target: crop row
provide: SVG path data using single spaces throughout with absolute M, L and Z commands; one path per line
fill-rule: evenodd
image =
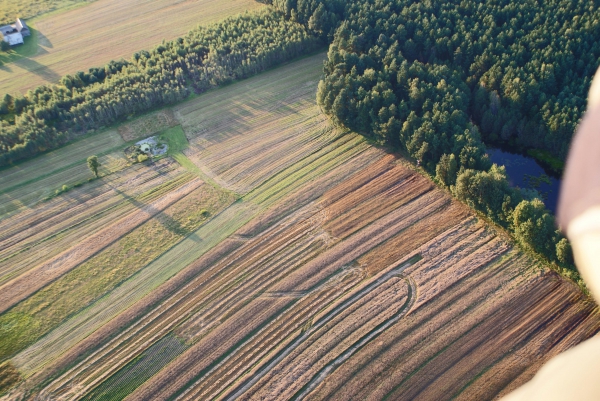
M 103 366 L 114 370 L 115 364 L 123 363 L 123 354 L 135 356 L 139 351 L 135 346 L 143 346 L 142 339 L 147 342 L 171 329 L 174 325 L 191 316 L 194 322 L 200 319 L 206 324 L 225 312 L 234 313 L 236 304 L 243 303 L 246 298 L 245 291 L 256 286 L 260 287 L 260 283 L 265 280 L 291 260 L 298 259 L 293 263 L 302 263 L 301 253 L 314 253 L 314 240 L 309 240 L 304 246 L 298 235 L 304 235 L 304 226 L 283 235 L 279 230 L 274 230 L 264 237 L 259 237 L 251 241 L 224 261 L 212 267 L 167 300 L 155 311 L 142 320 L 137 325 L 142 331 L 132 328 L 130 333 L 140 340 L 130 342 L 121 335 L 115 345 L 116 349 L 106 349 L 102 352 L 103 362 L 96 360 L 96 368 L 101 371 Z M 246 259 L 242 259 L 244 263 L 234 264 L 250 249 L 257 249 L 263 243 L 262 251 Z M 190 339 L 193 332 L 183 326 L 179 330 Z M 193 316 L 196 310 L 200 310 L 201 316 Z M 237 278 L 240 274 L 247 280 L 241 281 Z M 288 245 L 294 243 L 293 248 Z M 257 279 L 252 279 L 254 274 Z
M 92 332 L 118 311 L 140 298 L 155 286 L 159 285 L 182 267 L 172 263 L 181 259 L 181 253 L 190 248 L 190 244 L 196 244 L 200 238 L 189 236 L 190 231 L 196 233 L 214 230 L 220 223 L 214 221 L 223 213 L 223 209 L 233 201 L 232 196 L 204 185 L 130 233 L 119 239 L 112 245 L 12 310 L 6 316 L 18 317 L 21 310 L 32 316 L 43 316 L 44 328 L 55 327 L 51 332 L 13 359 L 27 375 L 34 373 Z M 47 308 L 42 305 L 52 301 L 53 308 Z M 70 319 L 61 322 L 68 315 Z
M 284 240 L 295 245 L 288 249 L 284 249 L 284 253 L 280 255 L 285 257 L 279 263 L 276 259 L 269 261 L 268 259 L 272 259 L 277 253 L 273 247 L 276 242 L 271 239 L 260 239 L 261 243 L 266 241 L 267 246 L 264 251 L 267 259 L 262 258 L 258 258 L 256 263 L 264 270 L 260 271 L 264 274 L 268 273 L 269 269 L 269 263 L 275 263 L 275 267 L 279 264 L 283 263 L 285 265 L 293 261 L 300 264 L 305 260 L 296 252 L 305 252 L 309 251 L 308 257 L 319 248 L 313 249 L 315 247 L 309 242 L 306 246 L 302 245 L 302 241 L 295 237 L 288 238 L 278 233 L 277 239 Z M 211 326 L 211 316 L 219 316 L 224 313 L 230 314 L 235 313 L 236 309 L 232 303 L 226 298 L 216 305 L 217 309 L 207 308 L 204 312 L 204 316 L 193 315 L 189 318 L 191 322 L 202 322 L 202 327 Z M 128 360 L 125 357 L 122 362 L 118 362 L 120 357 L 119 357 L 105 359 L 104 366 L 110 366 L 114 368 L 120 366 Z M 193 337 L 193 324 L 191 329 L 184 326 L 179 327 L 178 332 L 182 333 L 192 340 Z M 260 249 L 261 245 L 257 238 L 257 240 L 247 241 L 247 249 Z M 119 352 L 114 355 L 130 355 L 133 357 L 139 353 L 142 350 L 133 348 L 128 351 Z M 232 298 L 232 295 L 229 295 L 229 299 L 234 300 L 240 297 L 244 298 L 243 290 L 237 286 L 235 292 L 229 292 L 237 295 Z M 204 301 L 204 303 L 210 300 L 210 292 L 204 293 L 198 292 L 198 299 Z M 251 287 L 256 285 L 246 270 L 244 278 L 245 282 Z M 233 277 L 226 275 L 223 278 L 225 283 L 234 282 L 240 282 Z M 164 323 L 158 324 L 162 321 L 158 319 L 155 326 L 165 328 L 172 327 L 172 325 Z M 198 301 L 193 298 L 187 300 L 187 305 L 198 305 Z M 169 309 L 169 320 L 172 317 L 177 316 L 179 312 Z M 138 342 L 137 344 L 142 345 L 152 340 L 153 337 L 149 337 L 138 337 L 141 338 L 145 338 L 144 342 Z M 306 225 L 302 225 L 297 229 L 300 234 L 306 231 Z M 218 266 L 217 271 L 223 274 L 227 271 L 222 266 Z M 317 239 L 322 237 L 321 233 L 316 233 L 312 236 Z M 128 343 L 121 337 L 119 337 L 119 343 L 124 344 Z M 97 367 L 101 372 L 103 364 L 101 362 Z M 222 284 L 217 283 L 217 288 L 222 287 Z M 155 334 L 161 336 L 160 332 L 156 332 Z M 247 262 L 252 262 L 252 257 Z M 96 377 L 98 375 L 95 374 L 90 376 Z M 287 252 L 290 256 L 285 256 Z M 91 364 L 87 366 L 97 366 Z M 302 249 L 307 246 L 310 246 L 308 248 Z M 282 226 L 286 227 L 286 223 Z M 150 325 L 146 328 L 150 329 Z M 185 294 L 189 294 L 189 291 Z M 141 334 L 135 334 L 140 336 Z M 110 352 L 116 352 L 115 350 Z
M 203 182 L 196 180 L 185 184 L 176 190 L 170 192 L 158 200 L 147 205 L 142 203 L 138 205 L 138 210 L 128 215 L 88 237 L 71 248 L 35 268 L 28 271 L 0 288 L 0 312 L 4 311 L 79 265 L 117 240 L 142 224 L 151 219 L 166 208 L 199 187 Z
M 216 394 L 221 392 L 229 386 L 235 381 L 240 379 L 239 373 L 234 373 L 247 365 L 237 363 L 234 367 L 227 364 L 223 364 L 223 358 L 230 362 L 229 357 L 225 356 L 219 358 L 218 366 L 206 365 L 207 361 L 203 357 L 202 362 L 192 355 L 205 355 L 209 346 L 215 338 L 222 338 L 218 334 L 225 330 L 230 326 L 238 327 L 238 323 L 228 323 L 237 315 L 245 309 L 238 310 L 231 305 L 225 304 L 226 308 L 212 316 L 223 316 L 227 318 L 226 322 L 221 324 L 223 327 L 212 328 L 214 327 L 209 315 L 204 315 L 204 319 L 195 318 L 190 320 L 195 321 L 200 320 L 213 329 L 209 333 L 205 333 L 198 345 L 194 346 L 181 358 L 173 362 L 165 375 L 160 374 L 136 393 L 135 397 L 158 397 L 162 394 L 172 394 L 174 390 L 176 395 L 180 392 L 176 388 L 182 385 L 186 387 L 191 386 L 190 397 L 194 397 L 205 391 Z M 350 255 L 360 256 L 360 252 L 367 250 L 393 233 L 405 224 L 410 224 L 411 218 L 406 223 L 404 218 L 408 215 L 415 215 L 414 219 L 418 219 L 419 213 L 415 213 L 418 207 L 426 213 L 428 209 L 434 210 L 446 201 L 439 203 L 432 202 L 426 197 L 420 200 L 424 203 L 418 202 L 413 202 L 409 206 L 402 208 L 401 212 L 395 212 L 395 217 L 385 223 L 371 225 L 369 229 L 375 232 L 382 231 L 382 235 L 377 236 L 364 247 L 359 248 L 356 254 L 350 253 Z M 306 282 L 303 278 L 307 270 L 314 268 L 314 261 L 318 261 L 323 256 L 317 256 L 302 264 L 302 268 L 297 270 L 291 269 L 283 278 L 283 282 L 288 283 L 282 289 L 280 285 L 272 285 L 270 291 L 282 293 L 288 292 L 295 293 L 310 290 Z M 245 351 L 249 343 L 244 342 L 236 347 L 227 351 L 221 347 L 217 347 L 228 356 L 231 353 L 243 353 L 240 355 L 247 355 L 244 359 L 252 365 L 257 363 L 263 354 Z M 327 210 L 314 214 L 313 217 L 306 220 L 318 226 L 326 224 L 328 216 Z M 354 241 L 349 241 L 349 244 L 342 243 L 338 245 L 333 245 L 334 255 L 338 252 L 342 252 L 348 254 L 348 248 L 354 246 Z M 235 292 L 232 292 L 232 296 L 243 299 L 249 299 L 249 303 L 245 310 L 255 303 L 245 293 L 237 287 Z M 231 373 L 227 375 L 227 379 L 218 374 L 212 377 L 208 377 L 216 367 L 223 370 Z M 363 202 L 369 202 L 369 193 L 365 191 L 362 194 Z M 177 381 L 182 384 L 168 385 L 175 377 L 180 378 L 179 374 L 183 377 Z M 245 282 L 253 284 L 252 275 L 244 277 Z M 255 253 L 260 248 L 255 246 L 252 239 L 246 243 L 252 245 Z M 205 386 L 213 381 L 217 377 L 224 379 L 207 387 Z M 283 338 L 289 336 L 293 330 L 288 329 L 287 334 L 278 334 Z M 239 360 L 237 355 L 231 357 L 231 364 Z M 328 270 L 330 275 L 336 271 L 330 267 Z M 254 285 L 254 291 L 259 291 L 261 287 Z M 268 271 L 269 265 L 268 263 L 262 267 Z M 215 343 L 210 349 L 214 353 Z M 163 386 L 169 386 L 173 390 L 169 390 Z M 326 251 L 321 254 L 325 255 L 330 251 Z M 313 286 L 319 283 L 313 281 Z M 205 380 L 210 380 L 205 384 L 203 384 Z M 293 239 L 294 242 L 298 242 L 298 239 Z M 352 259 L 348 259 L 348 263 L 352 261 Z M 318 309 L 312 312 L 314 313 L 318 312 Z M 270 331 L 265 328 L 266 333 Z M 274 343 L 275 346 L 277 342 L 269 341 Z M 247 328 L 242 331 L 247 332 Z M 339 246 L 339 250 L 335 249 Z M 295 259 L 299 259 L 296 255 Z
M 171 164 L 156 171 L 145 169 L 139 174 L 126 174 L 117 182 L 113 181 L 97 187 L 83 188 L 56 200 L 42 209 L 37 208 L 34 213 L 19 214 L 4 222 L 10 232 L 0 244 L 0 258 L 0 284 L 32 268 L 41 261 L 49 259 L 77 243 L 82 239 L 90 236 L 135 210 L 137 204 L 147 204 L 193 178 Z M 129 190 L 132 185 L 138 190 Z

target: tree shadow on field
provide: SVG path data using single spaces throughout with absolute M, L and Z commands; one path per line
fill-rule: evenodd
M 162 226 L 176 235 L 192 239 L 196 242 L 201 242 L 202 240 L 196 233 L 185 228 L 176 220 L 162 211 L 149 204 L 140 201 L 129 195 L 110 183 L 107 183 L 108 186 L 127 201 L 140 210 L 144 210 L 153 216 L 151 219 L 156 219 Z M 159 175 L 165 174 L 162 170 L 154 169 Z
M 48 48 L 53 48 L 53 45 L 51 41 L 43 34 L 39 31 L 37 31 L 38 47 L 42 46 Z
M 15 63 L 22 68 L 30 72 L 39 76 L 47 81 L 56 82 L 62 77 L 53 70 L 46 66 L 41 64 L 34 60 L 29 58 L 23 58 Z

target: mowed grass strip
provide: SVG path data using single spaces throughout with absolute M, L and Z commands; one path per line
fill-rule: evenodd
M 185 351 L 189 346 L 185 344 L 183 340 L 171 334 L 158 341 L 132 361 L 103 383 L 81 399 L 87 401 L 115 401 L 124 399 L 130 393 L 160 370 L 176 357 Z
M 104 295 L 158 257 L 171 247 L 202 225 L 214 214 L 233 201 L 229 194 L 219 191 L 208 185 L 204 185 L 157 216 L 123 237 L 100 253 L 0 316 L 0 360 L 4 360 L 34 342 L 59 324 L 64 320 Z
M 145 0 L 98 0 L 87 6 L 30 21 L 38 31 L 38 44 L 36 54 L 20 59 L 0 67 L 0 94 L 24 92 L 39 85 L 57 82 L 63 75 L 87 70 L 92 67 L 100 67 L 112 60 L 131 57 L 134 52 L 153 47 L 160 43 L 163 39 L 170 40 L 181 36 L 199 24 L 206 24 L 246 11 L 265 6 L 253 0 L 206 0 L 173 2 L 168 0 L 149 1 Z
M 4 231 L 8 234 L 0 243 L 0 286 L 24 272 L 37 267 L 42 261 L 46 261 L 71 247 L 75 244 L 105 228 L 126 215 L 132 213 L 142 204 L 151 204 L 159 198 L 185 184 L 194 178 L 181 169 L 170 169 L 170 165 L 163 163 L 164 169 L 142 171 L 148 167 L 142 165 L 130 170 L 131 174 L 127 174 L 110 181 L 98 180 L 55 198 L 42 208 L 33 209 L 0 222 L 0 232 Z
M 242 226 L 258 213 L 254 205 L 238 201 L 216 215 L 205 224 L 169 249 L 151 263 L 114 289 L 114 290 L 95 302 L 85 309 L 63 322 L 54 322 L 53 327 L 60 324 L 56 329 L 13 358 L 13 362 L 26 377 L 53 360 L 118 314 L 122 312 L 214 247 Z M 142 242 L 147 244 L 149 236 Z

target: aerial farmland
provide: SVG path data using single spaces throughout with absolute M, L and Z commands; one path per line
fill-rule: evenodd
M 202 94 L 171 107 L 148 113 L 2 171 L 0 178 L 0 366 L 1 399 L 95 400 L 238 399 L 246 400 L 317 399 L 328 400 L 373 399 L 471 400 L 493 399 L 528 381 L 546 360 L 594 335 L 600 328 L 595 306 L 577 287 L 516 246 L 508 234 L 456 200 L 405 159 L 348 130 L 338 127 L 322 113 L 314 98 L 327 54 L 320 52 L 260 74 Z M 164 138 L 169 150 L 155 159 L 135 164 L 124 155 L 125 148 L 145 138 Z M 97 154 L 101 164 L 97 180 L 86 167 L 86 157 Z
M 129 59 L 134 52 L 154 46 L 164 40 L 171 40 L 181 36 L 194 27 L 223 19 L 228 16 L 263 7 L 263 5 L 253 0 L 235 0 L 231 1 L 213 0 L 187 1 L 156 1 L 138 0 L 132 1 L 110 0 L 84 2 L 78 7 L 40 16 L 28 21 L 33 30 L 24 47 L 17 52 L 25 56 L 15 56 L 13 61 L 0 66 L 0 91 L 2 95 L 9 93 L 13 95 L 24 93 L 40 85 L 57 83 L 63 75 L 86 71 L 92 67 L 102 67 L 108 62 L 122 58 Z M 0 52 L 0 62 L 4 58 Z

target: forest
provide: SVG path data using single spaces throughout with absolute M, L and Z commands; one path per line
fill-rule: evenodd
M 600 63 L 600 26 L 597 1 L 468 1 L 432 2 L 363 0 L 344 3 L 336 0 L 273 0 L 272 4 L 288 16 L 331 40 L 324 80 L 320 82 L 317 99 L 323 110 L 339 124 L 361 133 L 380 143 L 405 152 L 457 197 L 512 232 L 523 244 L 567 269 L 573 269 L 570 246 L 555 227 L 553 217 L 534 193 L 510 187 L 503 167 L 492 165 L 487 157 L 485 144 L 505 144 L 516 150 L 535 150 L 555 160 L 564 160 L 573 134 L 586 106 L 587 93 L 593 74 Z
M 88 71 L 65 76 L 55 85 L 40 86 L 22 96 L 3 95 L 0 105 L 0 167 L 57 147 L 78 135 L 107 126 L 131 116 L 181 101 L 193 92 L 200 93 L 218 85 L 253 75 L 268 68 L 313 51 L 324 44 L 321 40 L 308 32 L 302 25 L 283 19 L 280 12 L 265 10 L 258 13 L 249 13 L 226 19 L 219 23 L 194 29 L 186 36 L 173 41 L 164 42 L 151 50 L 137 52 L 128 60 L 113 61 L 102 68 L 92 68 Z
M 318 104 L 337 123 L 411 156 L 423 169 L 463 201 L 514 233 L 519 241 L 563 267 L 573 269 L 569 242 L 555 229 L 554 220 L 534 192 L 510 187 L 504 169 L 489 163 L 485 145 L 503 143 L 517 150 L 536 150 L 555 160 L 565 160 L 572 135 L 585 109 L 587 93 L 593 74 L 600 62 L 600 26 L 597 1 L 569 0 L 541 1 L 434 1 L 382 0 L 262 0 L 276 9 L 233 17 L 213 26 L 196 28 L 186 36 L 105 66 L 63 77 L 58 85 L 42 86 L 22 96 L 5 95 L 0 104 L 0 167 L 62 145 L 74 136 L 186 98 L 191 91 L 199 93 L 217 85 L 251 75 L 329 43 L 330 47 L 317 95 Z

